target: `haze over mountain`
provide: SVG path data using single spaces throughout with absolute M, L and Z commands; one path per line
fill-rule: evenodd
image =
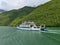
M 0 13 L 3 12 L 5 12 L 5 10 L 1 9 L 0 8 Z
M 0 9 L 8 10 L 17 9 L 21 8 L 25 6 L 30 6 L 35 7 L 39 5 L 43 4 L 51 0 L 0 0 Z

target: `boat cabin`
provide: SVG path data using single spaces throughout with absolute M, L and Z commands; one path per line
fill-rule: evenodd
M 40 27 L 42 31 L 45 31 L 46 27 L 45 24 L 42 24 Z
M 20 26 L 21 27 L 31 28 L 32 27 L 38 27 L 33 23 L 35 22 L 29 22 L 31 21 L 25 22 L 27 21 L 23 22 Z

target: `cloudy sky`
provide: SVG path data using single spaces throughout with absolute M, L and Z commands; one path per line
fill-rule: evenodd
M 51 0 L 0 0 L 0 9 L 9 10 L 21 8 L 25 6 L 37 6 L 45 3 Z

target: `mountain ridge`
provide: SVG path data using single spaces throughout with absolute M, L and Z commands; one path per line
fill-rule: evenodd
M 28 7 L 26 6 L 22 8 L 17 10 L 12 10 L 1 13 L 0 14 L 0 25 L 4 26 L 8 26 L 14 19 L 18 17 L 21 18 L 24 16 L 25 16 L 35 9 L 34 7 Z
M 47 4 L 42 5 L 35 9 L 35 10 L 25 17 L 19 20 L 17 24 L 16 22 L 16 25 L 13 26 L 19 25 L 22 21 L 34 21 L 36 25 L 45 24 L 47 26 L 60 26 L 60 0 L 56 1 L 58 0 L 50 0 L 52 1 L 45 3 Z M 10 24 L 13 25 L 13 23 Z

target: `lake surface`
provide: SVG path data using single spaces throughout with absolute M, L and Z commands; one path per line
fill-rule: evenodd
M 18 30 L 14 27 L 0 26 L 0 45 L 60 45 L 60 27 L 52 27 L 48 28 L 48 31 L 47 32 L 33 31 L 24 31 Z

